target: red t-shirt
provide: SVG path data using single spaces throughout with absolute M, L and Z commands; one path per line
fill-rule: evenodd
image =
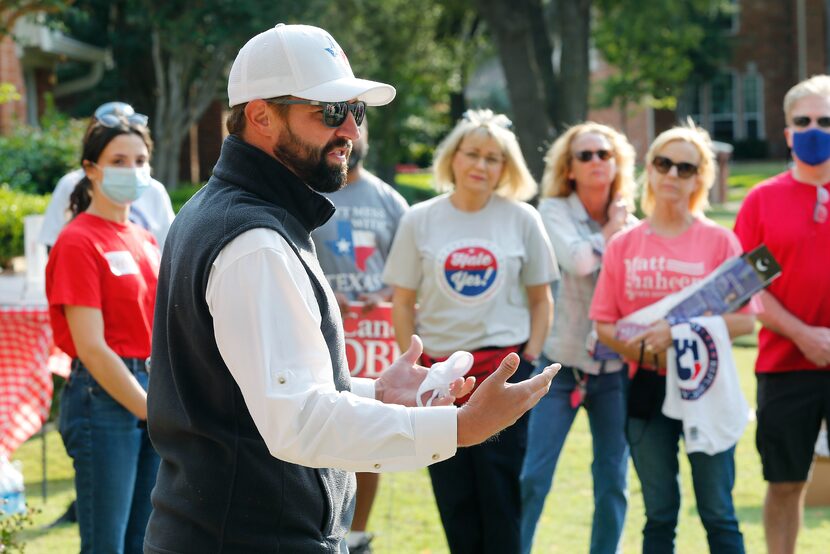
M 151 350 L 151 335 L 160 256 L 158 245 L 149 232 L 131 223 L 121 224 L 82 212 L 63 229 L 50 253 L 46 269 L 46 292 L 49 303 L 51 323 L 56 344 L 72 358 L 77 356 L 64 312 L 64 305 L 86 306 L 100 309 L 103 315 L 105 342 L 118 356 L 142 358 L 149 357 Z
M 741 254 L 740 243 L 732 232 L 707 219 L 696 219 L 688 229 L 677 237 L 665 237 L 653 233 L 647 220 L 643 220 L 633 227 L 616 235 L 608 244 L 590 310 L 590 319 L 601 322 L 614 322 L 675 292 L 703 279 L 727 259 Z
M 830 327 L 830 220 L 820 224 L 813 221 L 813 213 L 817 197 L 816 186 L 797 182 L 788 171 L 763 182 L 753 188 L 744 200 L 736 220 L 735 229 L 744 249 L 748 251 L 760 244 L 765 244 L 782 268 L 781 274 L 767 289 L 789 312 L 808 325 Z M 767 373 L 809 369 L 830 369 L 830 367 L 819 368 L 805 357 L 792 341 L 764 327 L 760 332 L 756 373 Z M 830 182 L 823 187 L 830 190 Z

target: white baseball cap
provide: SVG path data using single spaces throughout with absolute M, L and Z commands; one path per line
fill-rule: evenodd
M 305 25 L 286 25 L 281 23 L 251 38 L 239 51 L 231 68 L 228 85 L 229 107 L 257 99 L 264 99 L 290 95 L 305 99 L 328 102 L 338 102 L 356 99 L 364 101 L 367 105 L 378 106 L 390 103 L 396 95 L 395 88 L 388 84 L 355 78 L 346 55 L 330 34 L 321 28 Z

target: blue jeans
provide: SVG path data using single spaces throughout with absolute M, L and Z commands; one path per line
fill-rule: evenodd
M 594 490 L 594 510 L 590 550 L 592 554 L 618 552 L 627 506 L 628 449 L 624 431 L 627 375 L 625 370 L 588 377 L 585 403 L 593 441 L 593 461 L 591 466 Z M 520 479 L 522 500 L 521 541 L 523 554 L 530 552 L 536 527 L 549 491 L 558 459 L 577 412 L 570 404 L 570 397 L 576 383 L 572 368 L 563 367 L 552 383 L 549 391 L 530 412 L 527 450 Z M 544 356 L 540 363 L 540 369 L 551 363 Z
M 138 419 L 103 390 L 83 365 L 75 361 L 71 375 L 61 394 L 59 429 L 68 455 L 72 458 L 75 471 L 76 505 L 81 541 L 81 553 L 142 553 L 145 531 L 151 510 L 150 493 L 155 483 L 159 459 L 151 444 L 146 430 L 138 427 Z M 146 391 L 148 381 L 148 373 L 134 369 L 135 376 Z
M 634 465 L 641 482 L 646 514 L 646 522 L 643 532 L 643 553 L 655 553 L 662 554 L 674 552 L 674 540 L 681 500 L 680 495 L 678 449 L 679 440 L 682 434 L 682 422 L 668 418 L 660 413 L 648 420 L 632 418 L 628 420 L 627 433 Z M 691 467 L 694 488 L 698 511 L 707 534 L 710 553 L 744 553 L 743 539 L 735 513 L 732 497 L 735 475 L 734 446 L 728 450 L 711 456 L 703 453 L 693 453 L 688 455 Z

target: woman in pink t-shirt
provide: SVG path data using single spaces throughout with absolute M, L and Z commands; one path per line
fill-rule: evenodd
M 616 235 L 608 245 L 589 315 L 596 322 L 600 340 L 622 355 L 640 374 L 632 383 L 626 429 L 633 461 L 642 485 L 647 520 L 643 532 L 643 552 L 672 552 L 680 504 L 678 445 L 683 430 L 682 421 L 667 418 L 660 412 L 665 393 L 666 353 L 672 343 L 671 326 L 663 318 L 628 341 L 616 338 L 616 323 L 626 316 L 702 279 L 727 259 L 741 253 L 739 242 L 732 232 L 707 219 L 702 212 L 707 204 L 707 194 L 715 179 L 715 165 L 709 137 L 705 130 L 692 126 L 669 129 L 658 136 L 647 153 L 642 208 L 648 217 L 635 226 Z M 739 529 L 731 494 L 735 479 L 734 446 L 713 456 L 698 452 L 688 454 L 699 514 L 707 532 L 710 552 L 744 552 L 743 538 Z M 755 317 L 747 313 L 732 313 L 723 316 L 731 337 L 752 332 Z

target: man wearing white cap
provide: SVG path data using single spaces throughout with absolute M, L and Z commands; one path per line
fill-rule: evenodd
M 148 410 L 150 436 L 162 459 L 145 544 L 145 553 L 234 552 L 348 552 L 343 538 L 351 517 L 355 472 L 415 469 L 453 455 L 457 446 L 476 444 L 514 422 L 546 392 L 556 368 L 520 384 L 504 384 L 519 363 L 512 353 L 461 410 L 449 405 L 454 395 L 467 394 L 473 380 L 457 378 L 438 407 L 414 408 L 415 394 L 426 372 L 414 364 L 422 350 L 419 339 L 375 381 L 348 378 L 343 332 L 336 299 L 319 266 L 309 233 L 333 215 L 333 205 L 320 194 L 343 187 L 349 154 L 367 105 L 384 105 L 395 97 L 390 85 L 355 78 L 343 51 L 324 29 L 300 25 L 279 25 L 252 38 L 238 53 L 229 77 L 229 133 L 210 181 L 182 210 L 171 227 L 159 277 Z

